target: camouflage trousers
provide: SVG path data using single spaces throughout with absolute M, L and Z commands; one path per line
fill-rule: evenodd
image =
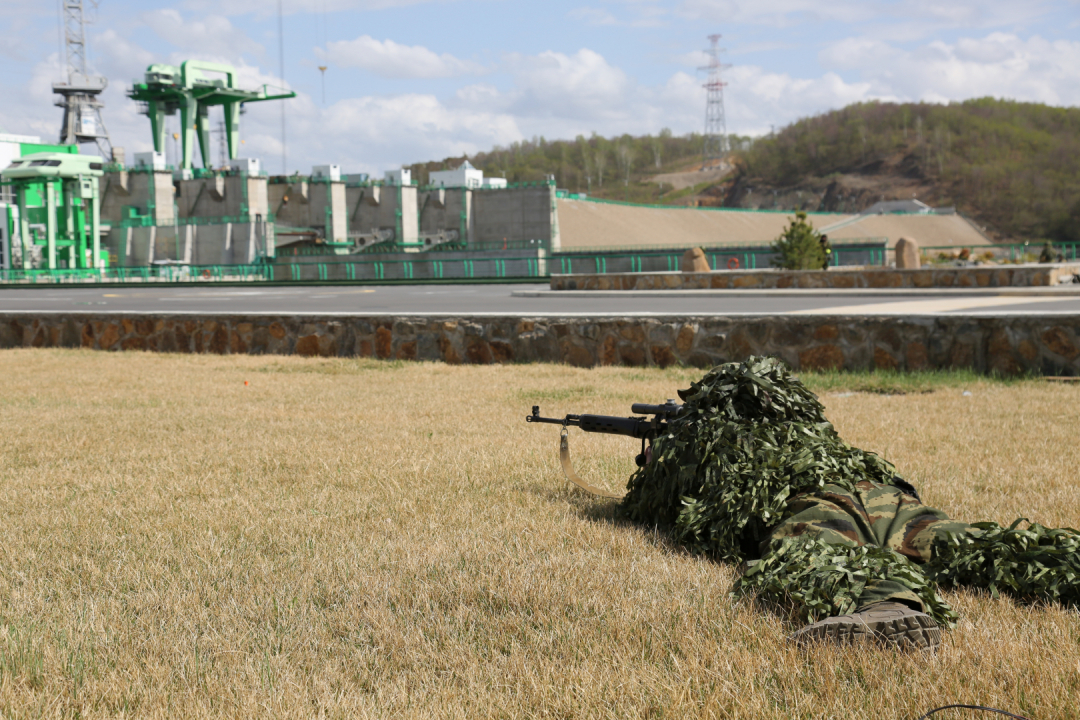
M 853 547 L 872 545 L 891 550 L 919 565 L 931 561 L 934 540 L 949 533 L 980 533 L 973 526 L 952 520 L 940 510 L 924 505 L 914 497 L 893 486 L 863 481 L 856 484 L 856 492 L 852 493 L 836 485 L 827 485 L 822 490 L 793 497 L 788 503 L 788 517 L 772 529 L 761 545 L 763 559 L 785 539 L 810 535 L 830 545 Z M 857 602 L 861 606 L 883 601 L 903 602 L 924 611 L 929 609 L 908 583 L 894 577 L 871 577 L 866 583 Z

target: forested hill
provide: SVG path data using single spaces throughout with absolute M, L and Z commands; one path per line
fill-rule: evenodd
M 874 103 L 855 105 L 794 123 L 773 136 L 761 138 L 739 156 L 739 179 L 722 193 L 724 204 L 745 206 L 756 192 L 760 202 L 770 191 L 789 196 L 793 188 L 804 188 L 808 198 L 813 190 L 822 190 L 828 209 L 860 209 L 880 199 L 907 199 L 913 194 L 934 207 L 954 205 L 1002 237 L 1080 241 L 1080 109 L 988 99 L 946 105 Z
M 772 135 L 755 139 L 731 135 L 733 173 L 719 180 L 716 173 L 700 173 L 702 138 L 698 133 L 678 137 L 665 130 L 656 136 L 582 137 L 569 141 L 548 141 L 541 137 L 471 156 L 412 165 L 413 176 L 424 185 L 431 170 L 451 169 L 467 159 L 490 176 L 506 177 L 510 182 L 542 181 L 552 174 L 559 187 L 597 197 L 648 203 L 706 205 L 791 210 L 860 211 L 880 200 L 916 198 L 935 207 L 954 206 L 1002 239 L 1080 241 L 1080 109 L 990 99 L 982 99 L 946 105 L 926 104 L 863 103 L 799 121 Z
M 604 138 L 594 134 L 590 137 L 579 136 L 572 141 L 535 138 L 471 156 L 462 156 L 410 166 L 414 179 L 422 185 L 427 183 L 430 172 L 456 168 L 466 159 L 488 176 L 504 177 L 510 182 L 539 182 L 553 175 L 558 187 L 599 197 L 640 202 L 685 203 L 687 197 L 707 187 L 710 183 L 698 183 L 700 187 L 672 194 L 673 187 L 649 182 L 649 178 L 660 174 L 700 168 L 703 140 L 699 133 L 677 136 L 665 129 L 657 135 Z M 749 147 L 750 138 L 731 136 L 735 147 Z

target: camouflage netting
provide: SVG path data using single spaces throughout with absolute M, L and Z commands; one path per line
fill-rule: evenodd
M 945 587 L 962 585 L 987 589 L 996 597 L 1002 593 L 1024 600 L 1056 601 L 1073 605 L 1080 604 L 1080 533 L 1070 528 L 1051 529 L 1034 522 L 1024 529 L 1019 528 L 1020 523 L 1029 521 L 1021 517 L 1006 529 L 993 522 L 974 523 L 979 535 L 953 533 L 935 542 L 932 559 L 924 568 L 934 582 Z
M 854 491 L 854 483 L 864 479 L 889 484 L 894 474 L 892 466 L 876 455 L 845 444 L 824 416 L 822 404 L 777 359 L 753 357 L 744 362 L 717 366 L 680 395 L 685 411 L 669 425 L 669 433 L 653 442 L 653 460 L 632 475 L 623 508 L 631 520 L 674 527 L 675 539 L 692 549 L 725 561 L 739 562 L 754 554 L 756 541 L 783 518 L 786 500 L 794 494 L 820 489 L 828 482 Z
M 869 587 L 880 582 L 894 583 L 909 590 L 923 602 L 924 610 L 940 624 L 949 627 L 955 624 L 958 615 L 939 595 L 920 567 L 892 550 L 874 545 L 854 547 L 827 543 L 813 536 L 783 538 L 761 561 L 753 563 L 736 584 L 735 592 L 756 595 L 761 599 L 778 605 L 791 606 L 803 621 L 812 621 L 825 617 L 852 613 L 865 604 L 864 597 Z
M 888 486 L 894 479 L 894 467 L 878 456 L 846 444 L 824 416 L 822 404 L 777 359 L 753 357 L 744 362 L 719 365 L 681 394 L 686 410 L 670 424 L 668 433 L 654 441 L 652 461 L 632 475 L 622 509 L 634 521 L 671 527 L 675 539 L 691 549 L 731 563 L 754 559 L 769 530 L 786 519 L 789 497 L 833 485 L 855 494 L 855 483 L 866 480 Z M 1080 603 L 1080 534 L 1070 529 L 1050 530 L 1034 523 L 1020 531 L 1018 521 L 1006 529 L 992 523 L 979 523 L 969 532 L 948 534 L 934 543 L 932 561 L 921 567 L 892 550 L 874 545 L 850 546 L 829 544 L 812 535 L 774 541 L 763 559 L 752 563 L 734 589 L 793 607 L 805 619 L 850 613 L 872 595 L 867 586 L 888 583 L 908 589 L 940 624 L 953 625 L 956 615 L 936 592 L 936 586 L 968 585 L 1021 598 Z

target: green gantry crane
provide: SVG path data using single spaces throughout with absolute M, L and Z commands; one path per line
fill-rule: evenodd
M 0 173 L 3 183 L 12 187 L 16 197 L 15 212 L 9 215 L 10 229 L 9 237 L 13 238 L 12 257 L 19 256 L 19 269 L 89 269 L 106 267 L 108 254 L 100 247 L 100 204 L 98 178 L 103 175 L 104 161 L 102 157 L 52 152 L 25 155 L 16 159 Z M 35 245 L 41 249 L 41 267 L 34 268 Z
M 195 135 L 197 132 L 204 168 L 210 168 L 211 147 L 208 117 L 210 106 L 223 106 L 229 160 L 235 159 L 238 145 L 240 108 L 243 103 L 292 98 L 296 96 L 296 92 L 286 91 L 271 95 L 268 84 L 257 90 L 244 90 L 235 86 L 236 69 L 227 65 L 189 60 L 177 67 L 169 65 L 157 64 L 148 66 L 144 82 L 135 84 L 128 93 L 128 97 L 146 104 L 145 114 L 150 118 L 155 152 L 165 152 L 165 116 L 180 112 L 182 132 L 182 169 L 191 170 Z M 224 75 L 224 79 L 205 76 L 206 72 Z

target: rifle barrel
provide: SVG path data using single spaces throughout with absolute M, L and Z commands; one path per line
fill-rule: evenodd
M 650 413 L 657 416 L 655 418 L 606 416 L 589 414 L 577 415 L 568 414 L 562 419 L 541 417 L 539 406 L 533 406 L 531 415 L 526 416 L 526 422 L 557 424 L 565 426 L 579 427 L 586 432 L 621 435 L 641 439 L 651 439 L 666 431 L 666 419 L 678 413 L 669 406 L 648 406 L 651 407 L 664 408 L 664 412 Z M 681 410 L 681 405 L 675 407 Z

